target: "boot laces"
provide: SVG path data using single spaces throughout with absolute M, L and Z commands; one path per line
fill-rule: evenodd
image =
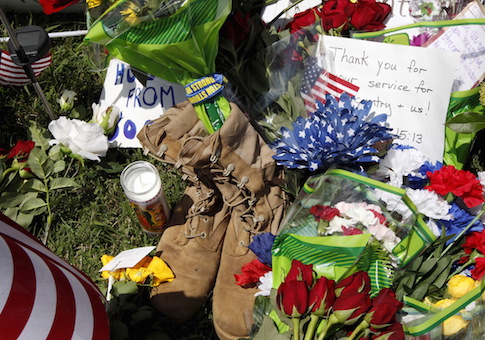
M 207 236 L 206 232 L 197 232 L 197 226 L 193 225 L 194 217 L 205 214 L 210 208 L 213 203 L 213 199 L 215 191 L 213 189 L 203 190 L 201 188 L 200 183 L 198 180 L 197 194 L 197 199 L 189 209 L 189 211 L 186 217 L 189 221 L 187 228 L 185 232 L 185 236 L 187 239 L 191 239 L 199 237 L 204 238 Z M 204 222 L 208 221 L 207 217 L 203 217 Z

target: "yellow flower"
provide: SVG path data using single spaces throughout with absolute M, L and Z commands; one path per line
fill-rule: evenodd
M 144 267 L 139 267 L 141 268 L 127 268 L 126 270 L 126 274 L 127 276 L 130 280 L 140 284 L 144 283 L 147 277 L 151 274 L 152 274 L 152 271 Z
M 449 318 L 443 322 L 442 327 L 442 332 L 444 336 L 451 336 L 457 333 L 468 326 L 468 322 L 464 320 L 461 316 L 455 315 L 454 315 Z
M 174 275 L 172 271 L 168 266 L 160 257 L 154 256 L 147 268 L 153 272 L 152 286 L 158 286 L 160 283 L 168 281 L 169 282 L 174 279 Z
M 101 276 L 104 278 L 109 278 L 111 275 L 115 280 L 119 280 L 121 279 L 123 275 L 123 270 L 121 269 L 119 269 L 113 272 L 109 271 L 105 271 L 101 272 Z M 109 255 L 106 255 L 106 254 L 102 256 L 101 259 L 103 266 L 104 266 L 111 261 L 114 257 Z
M 434 307 L 439 309 L 443 309 L 448 307 L 456 301 L 455 299 L 444 299 L 439 301 L 438 301 L 433 305 Z
M 90 9 L 100 6 L 103 2 L 103 0 L 86 0 L 87 4 L 87 8 Z
M 124 10 L 120 11 L 120 14 L 124 16 L 126 21 L 131 25 L 136 25 L 140 19 L 139 16 L 141 12 L 141 7 L 133 2 L 127 2 L 127 6 L 129 6 Z
M 466 276 L 460 275 L 454 275 L 448 282 L 448 291 L 452 297 L 457 299 L 460 298 L 475 288 L 475 280 Z

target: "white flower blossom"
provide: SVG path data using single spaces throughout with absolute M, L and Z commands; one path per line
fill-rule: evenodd
M 430 160 L 423 154 L 415 149 L 396 149 L 394 148 L 389 150 L 384 158 L 380 161 L 378 170 L 376 172 L 377 176 L 382 179 L 388 179 L 388 184 L 398 187 L 403 186 L 403 176 L 416 175 L 419 171 L 420 167 L 427 161 Z
M 116 106 L 110 106 L 103 110 L 100 109 L 101 106 L 99 104 L 93 103 L 92 106 L 93 113 L 92 122 L 97 123 L 104 129 L 106 134 L 109 134 L 114 131 L 115 127 L 118 122 L 120 114 L 120 109 Z
M 259 291 L 254 294 L 254 296 L 270 296 L 273 283 L 273 272 L 269 271 L 259 278 L 259 282 L 260 282 L 258 286 Z
M 61 110 L 66 111 L 68 111 L 72 109 L 74 105 L 74 101 L 77 99 L 76 96 L 77 93 L 73 91 L 68 90 L 64 90 L 59 100 L 58 98 L 57 101 L 59 103 Z
M 70 149 L 72 153 L 81 156 L 82 158 L 100 161 L 100 156 L 105 156 L 109 146 L 108 139 L 100 125 L 96 123 L 89 123 L 74 119 L 69 119 L 63 116 L 58 119 L 50 122 L 48 128 L 54 139 L 49 142 L 51 145 L 60 144 Z

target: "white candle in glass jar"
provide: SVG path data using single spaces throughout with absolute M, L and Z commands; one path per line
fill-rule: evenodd
M 131 204 L 134 209 L 144 231 L 150 234 L 157 235 L 162 233 L 169 216 L 168 206 L 158 171 L 151 163 L 144 161 L 137 161 L 128 165 L 123 171 L 121 175 L 121 184 L 124 191 Z

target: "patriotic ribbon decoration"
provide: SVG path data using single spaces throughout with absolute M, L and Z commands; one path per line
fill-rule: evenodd
M 97 287 L 86 275 L 59 258 L 24 229 L 4 215 L 0 213 L 0 328 L 2 332 L 1 339 L 6 340 L 22 339 L 27 340 L 56 340 L 77 339 L 108 340 L 110 336 L 108 319 L 103 302 L 103 296 Z
M 22 66 L 16 65 L 13 61 L 9 53 L 4 50 L 0 50 L 0 85 L 9 85 L 20 86 L 27 85 L 31 83 L 31 79 L 27 75 L 24 70 Z M 44 70 L 51 65 L 52 61 L 52 54 L 50 51 L 46 56 L 31 64 L 31 66 L 36 77 Z

